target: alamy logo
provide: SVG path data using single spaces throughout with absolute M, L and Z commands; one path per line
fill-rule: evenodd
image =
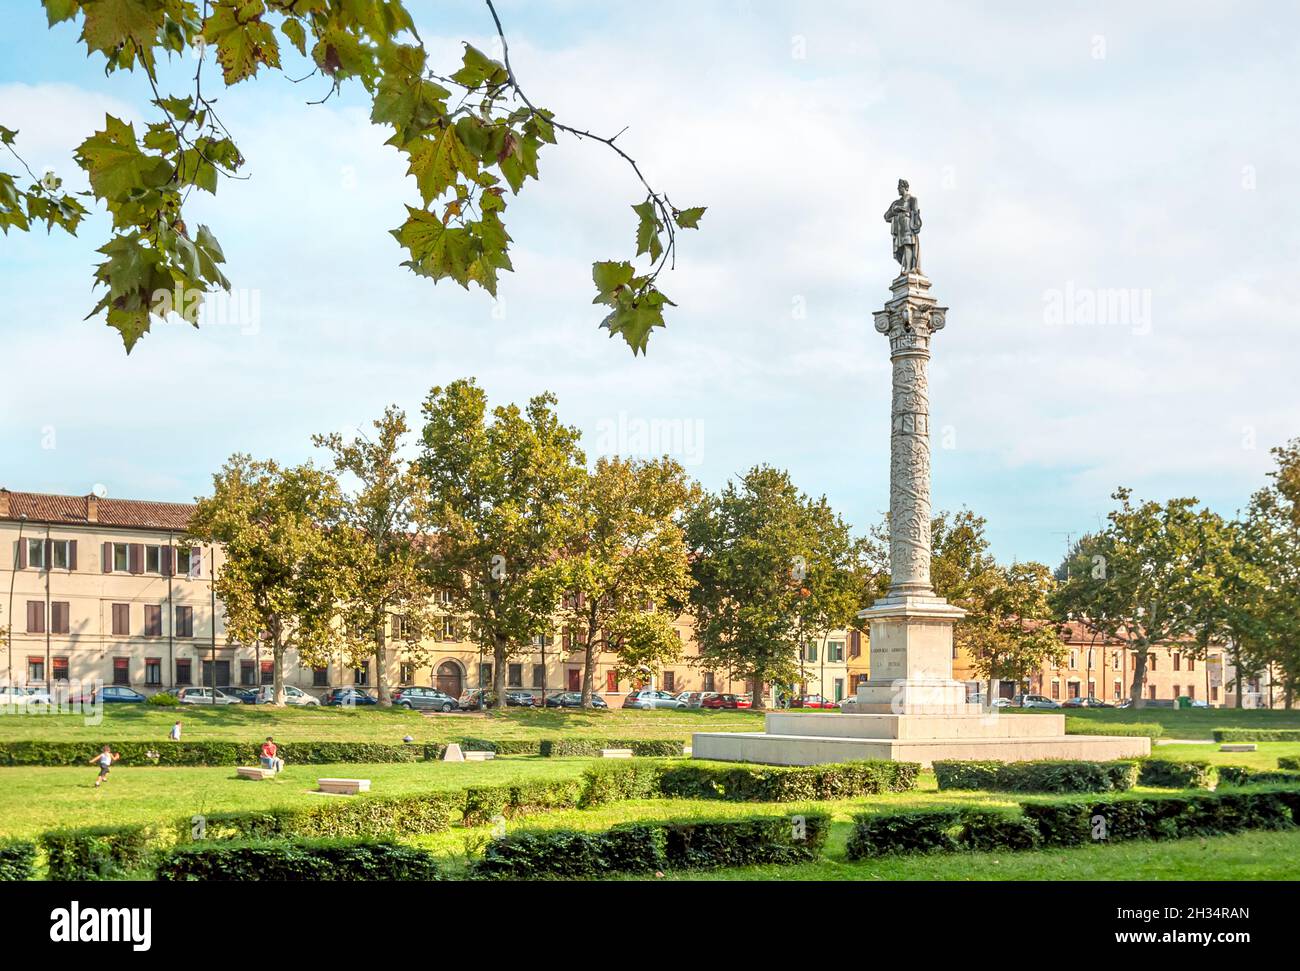
M 83 908 L 74 899 L 68 908 L 56 908 L 51 913 L 50 939 L 54 942 L 76 943 L 97 942 L 129 942 L 136 952 L 149 951 L 151 944 L 151 910 L 147 908 Z

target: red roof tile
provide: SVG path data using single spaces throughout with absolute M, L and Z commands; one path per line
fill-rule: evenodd
M 100 498 L 93 496 L 68 496 L 0 490 L 0 520 L 16 521 L 25 515 L 29 521 L 146 529 L 184 531 L 195 508 L 194 504 Z M 90 515 L 92 503 L 95 508 L 94 519 Z

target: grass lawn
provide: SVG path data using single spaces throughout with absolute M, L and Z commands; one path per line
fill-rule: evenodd
M 81 826 L 122 825 L 185 818 L 198 813 L 248 810 L 319 804 L 321 800 L 367 797 L 330 797 L 313 792 L 318 777 L 370 778 L 376 796 L 460 789 L 473 785 L 494 784 L 545 778 L 577 778 L 591 760 L 526 757 L 510 757 L 486 762 L 291 766 L 276 780 L 254 781 L 237 778 L 233 767 L 176 768 L 168 767 L 116 767 L 102 788 L 93 788 L 96 768 L 44 767 L 0 768 L 0 837 L 30 837 L 52 829 Z
M 330 740 L 399 743 L 409 733 L 417 742 L 454 740 L 465 736 L 488 739 L 546 739 L 564 737 L 688 740 L 695 731 L 762 731 L 762 714 L 747 711 L 661 710 L 612 710 L 510 709 L 504 713 L 425 714 L 398 709 L 274 708 L 270 706 L 182 707 L 164 709 L 147 705 L 105 705 L 101 722 L 78 714 L 9 713 L 0 716 L 0 740 L 99 741 L 165 740 L 174 720 L 183 720 L 185 741 L 222 740 L 258 740 L 270 734 L 282 741 Z
M 1146 708 L 1110 709 L 1093 708 L 1058 711 L 1031 710 L 1017 713 L 1025 715 L 1054 714 L 1066 714 L 1069 719 L 1085 720 L 1105 725 L 1120 725 L 1138 723 L 1158 723 L 1164 727 L 1164 737 L 1174 739 L 1212 739 L 1213 730 L 1219 728 L 1300 729 L 1300 710 L 1211 708 L 1197 709 Z

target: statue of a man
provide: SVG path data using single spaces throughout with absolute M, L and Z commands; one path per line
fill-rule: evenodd
M 909 191 L 909 183 L 901 178 L 898 183 L 899 198 L 892 203 L 884 215 L 884 219 L 891 224 L 894 259 L 900 263 L 902 275 L 920 271 L 920 247 L 919 234 L 922 224 L 918 201 Z

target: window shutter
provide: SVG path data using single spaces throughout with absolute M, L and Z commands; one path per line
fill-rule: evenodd
M 27 541 L 21 539 L 16 542 L 15 561 L 17 565 L 15 569 L 22 570 L 27 568 Z
M 160 556 L 161 566 L 161 574 L 165 577 L 171 577 L 173 573 L 174 554 L 175 549 L 172 545 L 162 547 Z
M 41 601 L 28 601 L 27 606 L 27 633 L 44 633 L 44 603 Z
M 128 549 L 128 569 L 131 574 L 139 574 L 143 572 L 143 544 L 129 544 Z
M 111 543 L 107 542 L 102 544 L 102 573 L 113 573 L 113 552 Z
M 201 576 L 202 568 L 202 550 L 198 547 L 192 547 L 190 551 L 190 561 L 189 578 L 196 579 Z
M 68 567 L 70 571 L 76 571 L 78 567 L 77 560 L 77 541 L 72 539 L 69 543 L 69 554 Z

